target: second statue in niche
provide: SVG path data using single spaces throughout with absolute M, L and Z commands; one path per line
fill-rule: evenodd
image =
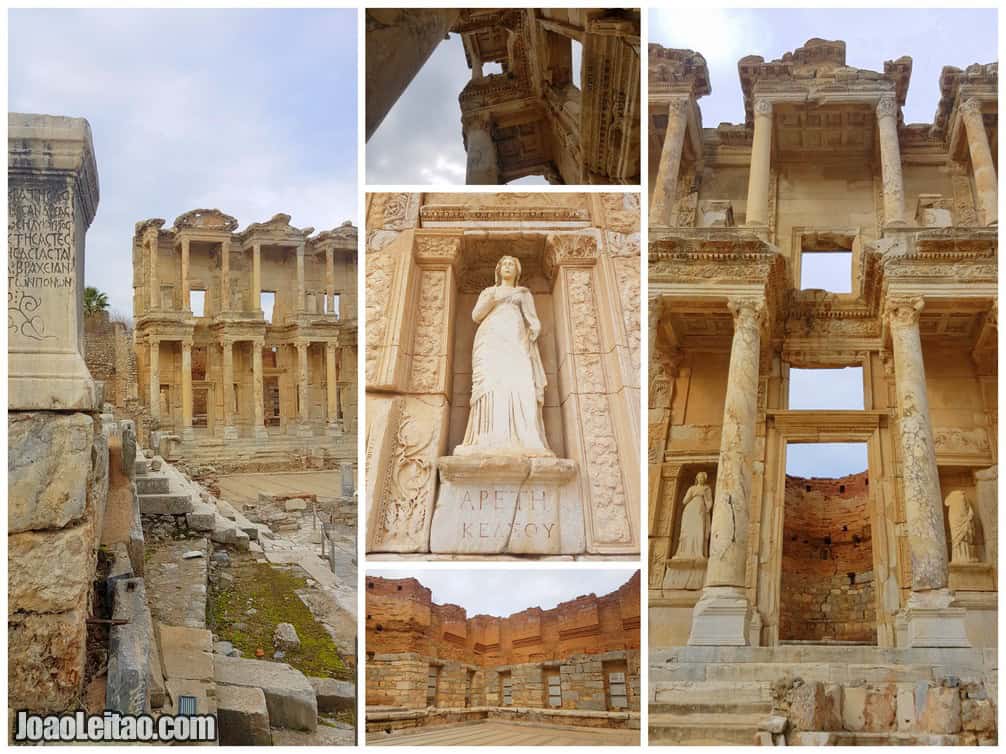
M 543 419 L 544 390 L 547 383 L 537 340 L 541 329 L 532 294 L 526 287 L 518 286 L 522 270 L 520 261 L 512 256 L 502 256 L 495 269 L 495 285 L 482 290 L 471 315 L 477 325 L 472 354 L 472 389 L 468 421 L 464 440 L 454 451 L 455 455 L 487 455 L 554 456 L 546 440 Z

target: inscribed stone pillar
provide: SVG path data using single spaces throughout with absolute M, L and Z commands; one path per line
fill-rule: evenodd
M 254 312 L 262 312 L 261 305 L 261 256 L 260 243 L 253 243 L 252 252 L 251 279 L 250 293 L 251 301 L 250 310 Z
M 883 188 L 884 218 L 885 225 L 905 223 L 904 197 L 901 158 L 898 134 L 898 104 L 893 94 L 881 97 L 876 108 Z
M 160 384 L 159 363 L 160 341 L 154 336 L 148 336 L 149 340 L 149 408 L 152 419 L 160 419 Z
M 756 99 L 754 107 L 754 127 L 746 209 L 746 225 L 768 226 L 771 148 L 773 121 L 773 103 L 764 99 Z
M 954 598 L 948 587 L 949 578 L 948 559 L 939 477 L 927 397 L 919 321 L 924 302 L 922 298 L 908 297 L 888 300 L 887 308 L 894 361 L 897 404 L 898 432 L 902 469 L 902 492 L 906 514 L 912 577 L 912 592 L 902 617 L 908 622 L 909 646 L 969 646 L 964 629 L 964 609 L 949 607 Z
M 180 271 L 181 303 L 181 311 L 191 312 L 191 304 L 189 274 L 189 238 L 183 238 L 181 242 Z
M 192 364 L 191 357 L 192 339 L 184 339 L 181 343 L 182 415 L 182 427 L 183 437 L 191 439 L 193 432 L 192 425 L 193 403 L 192 380 Z
M 262 349 L 264 345 L 264 338 L 259 337 L 252 340 L 253 384 L 254 431 L 256 438 L 265 440 L 267 436 L 264 421 L 264 398 L 263 375 Z
M 327 422 L 329 430 L 339 431 L 338 402 L 338 390 L 336 360 L 336 343 L 326 340 L 325 346 L 326 380 Z
M 414 8 L 410 9 L 368 8 L 366 12 L 366 38 L 365 127 L 368 140 L 439 43 L 446 38 L 448 31 L 459 15 L 461 9 Z
M 230 266 L 229 259 L 230 239 L 224 239 L 221 243 L 221 283 L 219 312 L 227 312 L 231 311 L 232 307 L 230 285 Z
M 296 250 L 297 297 L 296 304 L 296 309 L 297 313 L 306 311 L 305 271 L 305 258 L 304 260 L 305 249 L 304 244 L 300 244 Z
M 715 493 L 712 515 L 708 564 L 702 596 L 695 607 L 689 645 L 746 645 L 750 609 L 745 595 L 748 528 L 757 405 L 760 340 L 760 329 L 765 307 L 764 299 L 737 299 L 727 301 L 734 321 Z
M 225 439 L 237 439 L 238 434 L 234 421 L 234 407 L 235 403 L 234 395 L 233 358 L 233 340 L 226 338 L 221 342 L 222 354 L 222 360 L 223 400 L 224 404 L 223 408 L 224 426 L 223 434 Z
M 98 204 L 98 180 L 89 125 L 84 119 L 9 113 L 8 146 L 8 409 L 89 410 L 95 408 L 95 387 L 84 361 L 82 306 L 84 282 L 85 235 Z
M 465 145 L 467 153 L 467 163 L 466 184 L 471 185 L 499 185 L 499 171 L 496 147 L 491 134 L 491 123 L 488 115 L 482 114 L 466 119 L 463 123 Z
M 671 99 L 668 109 L 668 120 L 651 204 L 650 225 L 666 226 L 671 223 L 676 197 L 676 189 L 687 125 L 687 117 L 690 101 L 688 97 L 680 96 Z
M 970 98 L 960 105 L 961 116 L 964 122 L 973 171 L 977 197 L 977 201 L 983 225 L 997 225 L 997 177 L 982 114 L 980 101 L 975 98 Z

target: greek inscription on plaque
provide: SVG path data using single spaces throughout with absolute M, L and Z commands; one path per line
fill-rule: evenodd
M 54 309 L 45 307 L 47 296 L 55 294 L 74 302 L 73 289 L 76 283 L 75 255 L 73 246 L 74 224 L 72 197 L 67 185 L 59 180 L 49 183 L 12 185 L 8 191 L 9 205 L 8 325 L 9 337 L 45 342 L 58 337 L 50 331 L 60 323 L 49 321 Z

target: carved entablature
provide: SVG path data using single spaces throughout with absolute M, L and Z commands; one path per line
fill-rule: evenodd
M 958 104 L 958 96 L 963 88 L 973 92 L 982 91 L 987 92 L 992 99 L 996 98 L 998 87 L 998 62 L 985 64 L 971 64 L 964 70 L 951 66 L 946 66 L 942 69 L 939 81 L 939 86 L 941 95 L 934 118 L 932 129 L 935 137 L 946 140 L 950 136 L 952 115 Z
M 655 43 L 650 43 L 648 50 L 648 72 L 649 94 L 651 98 L 659 93 L 685 90 L 696 98 L 710 94 L 711 88 L 708 69 L 705 58 L 699 53 L 691 50 L 665 48 Z
M 946 228 L 889 237 L 875 243 L 874 247 L 881 255 L 885 289 L 895 280 L 900 284 L 909 284 L 917 280 L 920 286 L 930 286 L 941 279 L 967 290 L 969 285 L 982 283 L 995 288 L 997 272 L 997 232 L 993 230 L 976 230 L 961 234 L 960 229 Z
M 836 294 L 818 290 L 793 290 L 787 312 L 784 333 L 786 338 L 795 340 L 786 348 L 797 351 L 801 349 L 800 341 L 809 340 L 828 343 L 830 348 L 834 348 L 837 341 L 858 341 L 880 339 L 882 332 L 882 325 L 877 306 L 871 307 L 860 301 L 851 302 Z M 839 361 L 849 361 L 843 355 Z
M 434 227 L 447 224 L 466 224 L 470 225 L 531 222 L 558 226 L 569 224 L 579 227 L 586 227 L 589 223 L 588 209 L 579 207 L 541 206 L 505 206 L 423 205 L 420 216 L 423 227 Z
M 333 229 L 320 232 L 308 240 L 310 245 L 314 248 L 323 251 L 328 248 L 357 251 L 358 228 L 347 220 L 338 227 Z
M 844 41 L 831 41 L 814 38 L 801 47 L 777 60 L 766 62 L 762 56 L 753 55 L 744 57 L 738 63 L 745 108 L 747 127 L 753 126 L 753 109 L 755 88 L 761 93 L 774 92 L 814 95 L 837 92 L 876 92 L 893 91 L 898 106 L 904 105 L 912 69 L 912 59 L 906 56 L 885 63 L 883 73 L 847 66 Z
M 151 238 L 156 239 L 161 231 L 161 229 L 165 223 L 165 220 L 160 218 L 153 218 L 135 223 L 134 238 L 138 240 L 145 241 Z
M 206 232 L 234 233 L 238 227 L 238 221 L 233 217 L 224 213 L 217 209 L 194 209 L 175 218 L 173 230 L 177 232 L 185 229 L 189 229 Z

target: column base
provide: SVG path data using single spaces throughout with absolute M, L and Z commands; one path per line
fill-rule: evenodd
M 751 610 L 743 590 L 737 587 L 723 586 L 721 587 L 705 587 L 701 597 L 694 607 L 691 631 L 688 641 L 688 646 L 749 646 L 748 640 L 751 616 Z
M 236 426 L 225 426 L 223 430 L 223 439 L 228 440 L 235 440 L 239 439 L 239 435 L 238 430 Z
M 184 427 L 181 432 L 181 437 L 182 441 L 188 443 L 194 441 L 195 437 L 194 429 L 191 427 Z
M 256 426 L 254 429 L 254 438 L 257 440 L 268 440 L 269 434 L 264 426 Z
M 326 435 L 330 437 L 335 437 L 344 434 L 344 428 L 342 422 L 337 420 L 335 421 L 326 423 Z
M 296 436 L 303 438 L 314 437 L 314 427 L 308 422 L 299 422 L 296 427 Z
M 908 603 L 898 614 L 898 622 L 905 626 L 907 646 L 912 648 L 931 647 L 972 647 L 967 637 L 965 624 L 966 608 L 950 607 L 955 597 L 948 588 L 920 592 L 913 592 L 909 598 Z

